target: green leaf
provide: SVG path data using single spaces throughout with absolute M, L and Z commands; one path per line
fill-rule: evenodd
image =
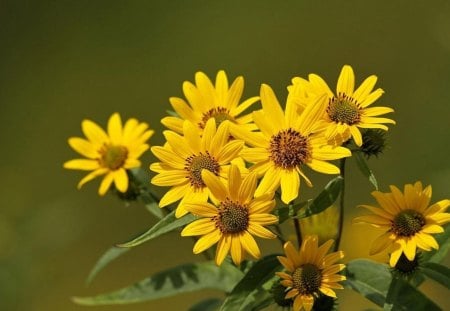
M 134 247 L 164 234 L 179 228 L 195 220 L 195 218 L 192 214 L 188 214 L 181 218 L 175 218 L 175 211 L 173 211 L 162 219 L 146 232 L 133 240 L 122 244 L 119 244 L 118 247 Z
M 220 299 L 216 298 L 211 298 L 202 301 L 192 306 L 188 311 L 217 311 L 220 306 L 222 302 Z
M 438 282 L 448 288 L 450 288 L 450 269 L 445 266 L 436 263 L 430 262 L 426 263 L 425 263 L 422 269 L 423 273 L 430 278 Z
M 149 201 L 149 197 L 148 194 L 143 194 L 145 193 L 141 194 L 141 198 L 144 203 L 147 210 L 159 219 L 161 219 L 165 217 L 163 210 L 159 207 L 158 203 L 151 201 Z
M 152 300 L 184 293 L 207 289 L 215 289 L 227 292 L 231 291 L 235 285 L 241 280 L 243 273 L 234 266 L 225 262 L 222 266 L 218 267 L 212 262 L 202 262 L 200 263 L 186 264 L 163 271 L 128 287 L 112 292 L 90 297 L 74 297 L 73 300 L 77 304 L 90 306 L 101 305 L 113 305 L 134 303 Z
M 89 275 L 86 281 L 86 284 L 90 284 L 97 274 L 106 267 L 109 263 L 130 250 L 129 248 L 112 247 L 106 251 L 99 259 L 89 274 Z
M 435 311 L 442 310 L 437 305 L 422 293 L 401 278 L 394 278 L 391 283 L 384 307 L 384 310 L 406 311 L 411 310 L 420 310 Z
M 272 299 L 269 292 L 271 285 L 276 277 L 275 272 L 280 270 L 281 266 L 275 255 L 270 255 L 263 258 L 254 264 L 225 300 L 220 309 L 222 311 L 236 311 L 257 310 L 270 304 Z
M 312 200 L 307 200 L 309 201 L 304 201 L 296 204 L 290 205 L 285 205 L 281 207 L 276 209 L 275 212 L 279 219 L 279 224 L 281 224 L 287 220 L 297 215 L 298 211 L 307 204 L 312 202 Z
M 325 187 L 321 193 L 305 208 L 301 210 L 297 217 L 298 218 L 304 218 L 321 212 L 325 210 L 333 204 L 339 196 L 343 185 L 344 180 L 340 175 L 330 181 Z
M 446 256 L 446 255 L 450 249 L 450 224 L 449 224 L 444 227 L 444 232 L 439 234 L 434 235 L 434 237 L 439 245 L 439 249 L 428 252 L 423 252 L 422 254 L 422 258 L 424 262 L 430 262 L 439 263 L 443 261 Z
M 361 152 L 354 152 L 353 155 L 360 170 L 363 175 L 369 179 L 369 180 L 375 188 L 377 191 L 378 189 L 378 184 L 376 179 L 375 176 L 372 171 L 369 167 Z
M 383 306 L 385 302 L 385 298 L 387 294 L 391 280 L 391 274 L 387 265 L 378 263 L 365 259 L 356 259 L 349 262 L 346 267 L 346 273 L 347 279 L 344 283 L 344 285 L 356 291 L 379 306 Z

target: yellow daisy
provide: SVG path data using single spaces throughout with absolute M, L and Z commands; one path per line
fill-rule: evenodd
M 260 258 L 260 251 L 252 235 L 268 239 L 276 238 L 274 234 L 263 226 L 278 223 L 278 218 L 270 213 L 275 206 L 272 192 L 259 197 L 255 197 L 255 191 L 257 182 L 256 173 L 251 173 L 242 179 L 240 171 L 236 165 L 232 165 L 229 171 L 228 182 L 224 183 L 219 177 L 207 170 L 203 170 L 202 175 L 204 181 L 212 193 L 214 204 L 198 201 L 186 203 L 185 208 L 193 214 L 202 217 L 184 228 L 181 234 L 183 236 L 203 236 L 194 244 L 193 253 L 198 254 L 218 243 L 215 259 L 217 265 L 221 264 L 230 251 L 234 264 L 239 265 L 247 253 L 256 258 Z
M 167 141 L 163 147 L 159 146 L 152 147 L 151 150 L 156 157 L 161 161 L 151 164 L 150 169 L 158 174 L 152 178 L 151 183 L 158 186 L 168 186 L 172 187 L 161 199 L 159 203 L 160 208 L 166 206 L 181 199 L 176 211 L 176 216 L 180 217 L 186 214 L 187 210 L 183 206 L 185 202 L 192 201 L 197 201 L 206 202 L 209 196 L 210 192 L 203 180 L 201 173 L 203 169 L 208 170 L 218 176 L 226 177 L 228 168 L 231 161 L 237 157 L 244 144 L 241 140 L 235 140 L 229 141 L 229 122 L 224 122 L 218 126 L 216 131 L 216 123 L 214 118 L 207 121 L 203 134 L 200 135 L 198 128 L 189 121 L 185 121 L 183 127 L 184 137 L 172 131 L 164 131 L 163 133 Z
M 167 128 L 179 133 L 183 133 L 183 121 L 187 120 L 197 125 L 200 130 L 204 129 L 207 122 L 210 118 L 214 118 L 218 126 L 223 120 L 228 120 L 232 123 L 230 129 L 232 132 L 234 124 L 249 130 L 254 130 L 255 126 L 252 122 L 251 114 L 247 114 L 241 115 L 246 109 L 259 100 L 259 97 L 252 97 L 240 103 L 244 87 L 244 80 L 242 76 L 237 77 L 229 87 L 226 73 L 222 70 L 217 73 L 215 86 L 203 72 L 197 72 L 195 76 L 195 85 L 187 81 L 183 82 L 183 91 L 187 101 L 181 98 L 173 97 L 169 99 L 174 111 L 181 117 L 175 117 L 171 116 L 163 118 L 161 121 Z
M 271 87 L 265 84 L 261 85 L 261 99 L 263 110 L 253 112 L 253 120 L 262 132 L 251 132 L 237 128 L 234 135 L 243 140 L 252 148 L 244 148 L 241 155 L 244 160 L 254 164 L 250 170 L 255 171 L 260 175 L 264 175 L 256 191 L 257 196 L 269 192 L 275 192 L 281 183 L 281 198 L 283 202 L 288 203 L 298 197 L 300 181 L 299 175 L 303 177 L 310 187 L 311 183 L 302 170 L 302 166 L 306 165 L 318 172 L 329 174 L 339 174 L 339 168 L 325 161 L 351 156 L 351 152 L 347 148 L 330 146 L 321 132 L 316 132 L 317 120 L 320 119 L 327 104 L 325 95 L 316 98 L 314 104 L 308 106 L 299 116 L 295 105 L 288 100 L 284 113 Z
M 76 159 L 68 161 L 64 163 L 64 168 L 79 170 L 92 171 L 79 182 L 78 188 L 81 188 L 84 184 L 98 176 L 105 175 L 101 183 L 98 191 L 100 195 L 104 195 L 110 187 L 113 181 L 117 189 L 121 192 L 127 191 L 128 187 L 128 176 L 126 170 L 133 168 L 140 167 L 141 163 L 138 159 L 149 147 L 147 141 L 155 131 L 148 129 L 148 124 L 140 122 L 133 118 L 127 120 L 123 127 L 119 113 L 114 113 L 109 119 L 107 127 L 107 133 L 93 121 L 87 120 L 82 120 L 82 130 L 87 139 L 76 137 L 69 138 L 68 143 L 72 148 L 87 159 Z
M 327 94 L 328 100 L 328 105 L 323 120 L 325 123 L 326 129 L 325 134 L 328 140 L 336 144 L 341 144 L 352 137 L 358 147 L 362 145 L 362 136 L 359 128 L 378 128 L 388 131 L 388 127 L 384 123 L 396 124 L 394 120 L 378 116 L 388 113 L 393 112 L 393 109 L 388 107 L 367 107 L 378 99 L 385 91 L 379 88 L 372 92 L 377 80 L 377 76 L 372 75 L 365 79 L 363 83 L 355 90 L 355 78 L 353 70 L 351 66 L 345 65 L 342 69 L 337 83 L 336 96 L 331 90 L 323 79 L 319 76 L 315 74 L 310 74 L 307 80 L 297 77 L 292 79 L 293 85 L 289 88 L 293 94 L 291 99 L 299 104 L 301 108 L 307 106 L 311 99 L 318 95 Z
M 360 205 L 375 214 L 355 218 L 354 222 L 361 222 L 370 224 L 375 227 L 383 229 L 386 232 L 380 236 L 373 242 L 370 254 L 376 254 L 386 249 L 391 252 L 390 259 L 390 265 L 394 268 L 403 252 L 409 261 L 415 260 L 416 250 L 429 251 L 433 248 L 438 250 L 439 246 L 432 234 L 440 233 L 444 231 L 442 226 L 450 221 L 450 213 L 444 213 L 450 204 L 448 199 L 442 200 L 428 207 L 431 197 L 432 191 L 431 184 L 422 190 L 422 182 L 417 182 L 413 185 L 408 183 L 404 187 L 404 194 L 395 186 L 390 186 L 391 192 L 385 193 L 377 191 L 372 192 L 373 197 L 374 196 L 381 208 L 365 205 Z
M 306 236 L 299 251 L 295 249 L 291 242 L 286 242 L 284 246 L 285 256 L 276 257 L 288 272 L 277 272 L 276 274 L 282 278 L 281 284 L 287 288 L 286 299 L 293 299 L 293 310 L 298 311 L 303 310 L 310 311 L 314 303 L 314 297 L 318 297 L 320 292 L 325 295 L 330 297 L 337 298 L 333 289 L 343 289 L 343 286 L 337 283 L 346 279 L 346 276 L 336 274 L 345 268 L 345 264 L 336 264 L 336 262 L 344 257 L 344 253 L 340 251 L 327 254 L 334 241 L 330 239 L 319 247 L 317 236 Z

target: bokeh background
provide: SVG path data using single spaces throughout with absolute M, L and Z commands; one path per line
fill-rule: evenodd
M 184 80 L 193 81 L 195 72 L 201 69 L 213 78 L 218 70 L 225 69 L 231 79 L 243 74 L 246 82 L 245 98 L 258 94 L 261 82 L 270 84 L 283 102 L 286 97 L 286 87 L 293 76 L 318 73 L 334 86 L 342 64 L 351 64 L 355 70 L 358 84 L 371 73 L 380 77 L 377 85 L 387 91 L 377 105 L 394 107 L 397 124 L 389 133 L 389 147 L 381 157 L 369 161 L 384 191 L 389 184 L 401 185 L 419 180 L 433 185 L 433 202 L 448 197 L 450 174 L 449 160 L 450 70 L 450 3 L 444 0 L 422 1 L 304 1 L 296 0 L 208 1 L 204 0 L 184 1 L 50 1 L 0 0 L 0 139 L 1 143 L 0 180 L 0 310 L 40 311 L 89 309 L 72 303 L 69 297 L 96 294 L 125 286 L 157 271 L 188 261 L 203 260 L 191 254 L 192 242 L 172 233 L 135 249 L 108 266 L 88 288 L 85 279 L 98 257 L 113 244 L 124 241 L 152 225 L 156 220 L 137 203 L 127 207 L 113 196 L 97 197 L 98 181 L 91 182 L 78 192 L 76 185 L 83 173 L 62 170 L 62 162 L 77 156 L 67 145 L 67 137 L 81 135 L 80 121 L 89 117 L 104 126 L 110 114 L 117 111 L 125 118 L 136 117 L 158 130 L 150 142 L 155 146 L 162 143 L 160 118 L 167 114 L 169 96 L 182 96 L 181 85 Z M 367 257 L 368 242 L 379 232 L 368 227 L 351 225 L 351 217 L 362 213 L 355 208 L 356 204 L 373 202 L 370 196 L 371 186 L 349 160 L 347 203 L 347 218 L 342 247 L 348 258 Z M 211 291 L 128 306 L 97 307 L 92 310 L 161 310 L 174 311 L 183 310 L 207 295 L 221 295 Z M 341 310 L 361 310 L 375 306 L 348 290 L 340 294 Z M 449 305 L 448 294 L 437 284 L 426 282 L 421 289 L 443 306 Z M 327 178 L 316 176 L 316 187 L 304 195 L 311 195 L 326 183 Z M 280 252 L 278 242 L 262 242 L 266 250 Z M 143 159 L 146 167 L 154 159 L 148 154 Z

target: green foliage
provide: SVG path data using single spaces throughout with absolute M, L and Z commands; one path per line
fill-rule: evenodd
M 105 268 L 109 263 L 130 250 L 129 248 L 110 247 L 112 248 L 109 249 L 101 256 L 92 269 L 86 281 L 87 284 L 90 284 L 99 272 Z
M 385 302 L 385 298 L 388 292 L 390 281 L 391 283 L 391 274 L 387 265 L 378 263 L 365 259 L 357 259 L 349 262 L 346 267 L 346 273 L 347 279 L 344 284 L 347 287 L 351 288 L 379 306 L 383 306 Z
M 443 285 L 447 288 L 450 288 L 450 269 L 445 266 L 436 263 L 430 262 L 426 263 L 425 263 L 422 269 L 423 273 L 430 278 L 438 282 Z
M 275 213 L 279 218 L 279 224 L 281 224 L 287 220 L 291 218 L 305 218 L 315 214 L 321 213 L 333 204 L 338 198 L 342 188 L 343 184 L 343 179 L 340 175 L 330 181 L 319 194 L 315 199 L 302 202 L 281 207 L 276 209 Z
M 304 218 L 322 212 L 332 205 L 336 200 L 338 198 L 342 188 L 344 180 L 340 175 L 330 181 L 325 187 L 322 191 L 314 200 L 298 213 L 297 218 Z
M 192 214 L 188 214 L 181 218 L 175 218 L 175 210 L 170 213 L 162 219 L 146 232 L 138 237 L 128 242 L 117 245 L 120 247 L 134 247 L 169 232 L 179 228 L 195 220 L 195 218 Z
M 192 306 L 188 311 L 217 311 L 220 306 L 222 302 L 220 299 L 215 298 L 211 298 L 199 302 Z
M 436 304 L 410 284 L 401 278 L 394 277 L 391 282 L 385 304 L 384 305 L 384 310 L 406 311 L 411 310 L 420 310 L 435 311 L 442 310 Z
M 377 191 L 378 189 L 378 183 L 373 172 L 369 167 L 366 160 L 360 152 L 353 152 L 352 157 L 355 158 L 358 167 L 362 174 L 369 179 L 369 180 L 375 188 Z
M 269 305 L 273 302 L 273 298 L 269 290 L 272 286 L 273 282 L 279 278 L 275 276 L 275 272 L 280 270 L 281 266 L 275 255 L 270 255 L 263 258 L 254 264 L 242 279 L 233 289 L 220 308 L 221 311 L 230 311 L 259 310 Z
M 91 297 L 74 297 L 73 300 L 77 304 L 90 306 L 101 305 L 113 305 L 134 303 L 152 300 L 176 295 L 182 293 L 191 292 L 206 289 L 215 289 L 227 292 L 231 291 L 235 285 L 242 279 L 243 273 L 231 264 L 225 263 L 218 268 L 213 262 L 203 262 L 201 263 L 185 264 L 163 271 L 132 285 L 113 292 L 98 295 Z

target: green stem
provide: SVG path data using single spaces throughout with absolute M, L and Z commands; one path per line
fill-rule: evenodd
M 345 192 L 345 168 L 346 158 L 342 158 L 340 161 L 340 174 L 343 179 L 342 184 L 340 196 L 339 213 L 339 222 L 338 233 L 334 247 L 334 249 L 336 252 L 339 248 L 343 230 L 344 218 L 344 214 Z
M 295 230 L 297 238 L 298 246 L 300 248 L 302 244 L 302 237 L 300 225 L 299 219 L 295 217 L 296 218 L 292 218 L 293 220 Z M 291 210 L 293 206 L 292 201 L 289 205 L 289 209 Z
M 286 241 L 285 240 L 283 237 L 283 235 L 280 227 L 278 226 L 280 225 L 274 225 L 273 228 L 274 226 L 275 233 L 282 246 L 283 246 Z

